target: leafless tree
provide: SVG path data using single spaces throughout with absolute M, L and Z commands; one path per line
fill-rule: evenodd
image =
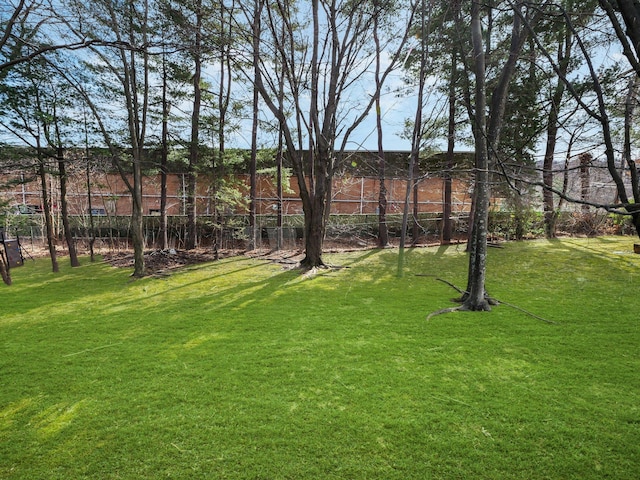
M 368 91 L 365 82 L 367 71 L 375 60 L 367 51 L 374 19 L 397 14 L 397 10 L 389 8 L 392 3 L 378 2 L 352 2 L 341 0 L 313 0 L 308 4 L 292 3 L 286 0 L 277 0 L 265 6 L 262 48 L 259 67 L 251 76 L 264 102 L 281 127 L 287 151 L 299 188 L 304 214 L 305 257 L 301 263 L 304 268 L 324 267 L 322 255 L 326 221 L 330 211 L 330 201 L 336 154 L 345 150 L 353 133 L 369 114 L 380 91 L 370 92 L 369 100 L 365 102 L 351 100 Z M 397 45 L 406 42 L 415 7 L 412 3 L 400 34 L 396 30 L 393 42 Z M 392 60 L 381 76 L 381 85 L 400 59 L 399 49 L 392 53 Z M 282 86 L 277 83 L 277 78 L 284 78 L 287 102 L 280 103 Z M 245 9 L 247 23 L 254 25 L 253 10 Z M 273 72 L 274 64 L 282 70 L 283 76 Z
M 462 310 L 489 310 L 491 301 L 485 289 L 489 201 L 490 197 L 489 168 L 499 162 L 500 138 L 510 85 L 522 50 L 531 31 L 525 25 L 534 26 L 541 20 L 547 1 L 532 8 L 524 2 L 509 2 L 513 13 L 508 54 L 499 71 L 496 84 L 491 93 L 491 99 L 488 103 L 485 81 L 485 55 L 486 48 L 483 37 L 481 13 L 483 6 L 480 2 L 473 1 L 471 13 L 471 35 L 473 48 L 475 83 L 475 100 L 473 125 L 476 153 L 474 183 L 474 208 L 469 249 L 470 250 L 467 287 L 463 299 Z
M 88 106 L 110 152 L 114 164 L 131 194 L 132 202 L 131 228 L 134 251 L 134 277 L 145 276 L 144 255 L 145 242 L 143 226 L 142 184 L 143 180 L 142 165 L 145 158 L 145 146 L 148 124 L 150 76 L 149 61 L 149 5 L 147 1 L 139 2 L 128 0 L 123 3 L 110 0 L 99 0 L 89 3 L 69 0 L 68 7 L 76 16 L 66 18 L 65 23 L 73 34 L 80 38 L 86 38 L 91 35 L 112 39 L 108 47 L 90 47 L 87 54 L 95 63 L 84 62 L 88 69 L 94 69 L 102 89 L 113 96 L 111 102 L 120 102 L 127 117 L 122 119 L 126 133 L 126 143 L 130 149 L 129 162 L 122 157 L 123 151 L 114 136 L 113 122 L 119 120 L 107 111 L 114 106 L 103 97 L 99 98 L 89 84 L 61 69 L 59 70 L 75 88 Z M 136 48 L 123 48 L 118 45 L 136 45 Z

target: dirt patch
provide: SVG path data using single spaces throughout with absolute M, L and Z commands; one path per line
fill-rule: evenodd
M 146 273 L 150 276 L 162 276 L 167 275 L 179 268 L 210 262 L 225 258 L 241 256 L 263 260 L 279 264 L 285 269 L 297 268 L 304 257 L 304 253 L 298 244 L 297 248 L 275 251 L 265 248 L 248 251 L 241 249 L 230 249 L 220 250 L 216 253 L 210 248 L 201 248 L 187 251 L 178 249 L 158 250 L 147 250 L 144 255 Z M 134 268 L 134 256 L 132 250 L 124 248 L 116 250 L 98 249 L 95 254 L 101 255 L 105 262 L 116 268 Z M 352 241 L 325 241 L 324 253 L 341 253 L 374 249 L 376 248 L 374 244 L 363 244 Z M 30 245 L 27 249 L 23 248 L 27 257 L 32 258 L 48 256 L 48 250 L 43 246 Z M 416 246 L 420 247 L 438 245 L 438 241 L 430 241 L 426 240 Z M 58 247 L 57 252 L 59 259 L 68 255 L 68 251 Z M 89 254 L 84 250 L 80 249 L 79 254 L 84 255 Z
M 151 276 L 158 275 L 166 275 L 172 271 L 183 267 L 210 262 L 229 257 L 242 256 L 259 259 L 282 264 L 286 267 L 293 268 L 299 264 L 303 257 L 299 251 L 293 250 L 271 251 L 267 249 L 260 249 L 247 252 L 242 250 L 223 250 L 216 253 L 209 249 L 197 249 L 188 251 L 184 250 L 171 249 L 167 250 L 155 250 L 145 252 L 144 256 L 146 273 Z M 134 256 L 132 252 L 113 252 L 103 254 L 103 260 L 115 268 L 134 268 Z

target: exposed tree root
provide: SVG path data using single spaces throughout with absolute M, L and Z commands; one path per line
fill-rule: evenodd
M 557 324 L 559 323 L 540 316 L 526 310 L 516 305 L 496 299 L 487 295 L 486 299 L 489 305 L 504 305 L 517 310 L 531 317 L 549 324 Z M 470 310 L 463 305 L 443 309 L 430 313 L 426 318 L 427 321 L 436 316 L 443 314 L 459 311 L 466 311 Z M 469 293 L 448 281 L 433 275 L 416 275 L 419 276 L 426 276 L 433 277 L 438 281 L 445 283 L 454 289 L 463 296 L 461 299 L 456 299 L 453 301 L 461 302 L 463 297 Z
M 317 276 L 318 271 L 318 267 L 309 268 L 307 267 L 299 267 L 302 272 L 302 277 L 306 279 L 313 278 Z
M 430 313 L 426 318 L 427 322 L 428 321 L 432 318 L 439 315 L 450 313 L 458 311 L 462 311 L 462 305 L 455 307 L 446 308 Z
M 463 290 L 450 282 L 438 277 L 436 277 L 436 280 L 444 283 L 448 285 L 454 289 L 459 293 L 462 295 L 467 294 L 469 293 L 465 290 Z
M 526 310 L 516 305 L 512 304 L 502 301 L 499 302 L 499 303 L 517 310 L 531 317 L 539 320 L 549 324 L 553 324 L 557 325 L 559 323 L 554 321 L 544 318 Z

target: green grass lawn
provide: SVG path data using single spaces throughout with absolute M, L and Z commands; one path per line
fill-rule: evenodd
M 456 312 L 424 320 L 430 312 L 451 306 L 455 290 L 434 278 L 438 276 L 464 288 L 466 281 L 466 254 L 457 246 L 408 250 L 403 277 L 397 277 L 398 250 L 369 251 L 326 256 L 326 262 L 350 268 L 334 269 L 309 278 L 264 261 L 240 257 L 184 269 L 166 278 L 129 279 L 130 272 L 99 263 L 72 269 L 63 264 L 61 274 L 50 274 L 48 259 L 37 260 L 12 271 L 14 286 L 0 288 L 0 479 L 536 479 L 640 479 L 640 255 L 632 254 L 633 237 L 511 243 L 489 252 L 487 288 L 492 295 L 557 323 L 546 323 L 502 304 L 489 313 Z

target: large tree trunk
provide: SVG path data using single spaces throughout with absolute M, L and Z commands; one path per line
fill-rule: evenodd
M 485 64 L 480 16 L 480 4 L 475 0 L 472 4 L 472 13 L 471 32 L 475 64 L 476 83 L 475 88 L 475 159 L 475 178 L 474 187 L 475 211 L 472 229 L 469 262 L 469 281 L 462 309 L 475 311 L 491 309 L 485 291 L 486 258 L 487 254 L 487 230 L 489 202 L 488 160 L 486 112 L 485 75 Z
M 301 263 L 301 268 L 310 269 L 325 266 L 322 257 L 325 234 L 325 217 L 326 199 L 322 196 L 317 195 L 312 202 L 312 208 L 309 214 L 305 214 L 305 230 L 304 234 L 305 242 L 305 256 Z
M 329 215 L 332 177 L 332 153 L 327 145 L 319 147 L 311 163 L 315 165 L 313 180 L 314 187 L 311 192 L 307 192 L 308 201 L 303 201 L 303 206 L 306 205 L 305 212 L 305 257 L 301 263 L 301 267 L 308 269 L 325 266 L 322 257 L 323 247 L 326 230 L 326 223 Z
M 640 212 L 636 212 L 631 215 L 631 220 L 634 227 L 639 238 L 640 238 Z

